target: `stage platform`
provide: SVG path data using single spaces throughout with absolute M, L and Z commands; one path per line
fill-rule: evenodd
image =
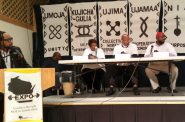
M 116 104 L 185 104 L 185 87 L 177 87 L 178 93 L 168 93 L 166 87 L 163 87 L 161 92 L 159 93 L 152 93 L 150 90 L 150 88 L 140 88 L 141 95 L 135 96 L 134 94 L 133 96 L 132 89 L 130 88 L 126 89 L 124 92 L 120 93 L 121 92 L 117 90 L 117 91 L 114 95 L 108 96 L 105 95 L 105 92 L 97 93 L 96 94 L 88 93 L 84 92 L 83 94 L 79 94 L 68 96 L 61 95 L 57 95 L 45 97 L 43 99 L 43 103 L 46 105 L 97 105 Z
M 177 87 L 178 93 L 174 93 L 174 97 L 170 92 L 169 94 L 164 86 L 161 92 L 157 94 L 151 93 L 150 88 L 140 88 L 141 95 L 137 96 L 133 95 L 132 89 L 126 89 L 121 95 L 118 91 L 112 96 L 106 96 L 104 92 L 96 94 L 86 93 L 78 95 L 67 96 L 59 95 L 51 96 L 43 98 L 44 108 L 43 110 L 44 114 L 44 122 L 185 122 L 184 116 L 185 110 L 185 87 Z

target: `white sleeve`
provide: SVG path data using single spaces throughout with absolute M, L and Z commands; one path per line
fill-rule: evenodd
M 83 54 L 83 56 L 88 56 L 89 54 L 90 53 L 88 48 L 86 49 L 85 50 Z
M 105 55 L 103 50 L 100 48 L 98 48 L 98 50 L 97 57 L 100 58 L 105 59 Z
M 174 47 L 169 43 L 168 42 L 169 54 L 171 56 L 177 56 L 177 53 Z
M 138 54 L 138 49 L 136 45 L 134 43 L 133 45 L 133 49 L 132 54 Z
M 151 57 L 150 50 L 151 52 L 151 45 L 149 45 L 146 50 L 145 53 L 144 57 Z
M 118 54 L 119 54 L 118 49 L 117 50 L 118 46 L 115 46 L 113 50 L 113 55 Z

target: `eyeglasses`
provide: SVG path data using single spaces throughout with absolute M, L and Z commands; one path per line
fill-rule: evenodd
M 11 36 L 10 38 L 4 39 L 2 40 L 7 41 L 11 41 L 9 42 L 13 41 L 13 39 Z

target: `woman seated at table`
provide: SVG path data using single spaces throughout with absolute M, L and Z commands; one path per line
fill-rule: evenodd
M 95 93 L 100 91 L 100 87 L 101 81 L 104 75 L 106 70 L 105 69 L 105 65 L 103 64 L 99 64 L 93 63 L 95 64 L 84 64 L 82 68 L 82 73 L 83 73 L 82 77 L 84 78 L 84 82 L 86 83 L 88 92 L 90 92 Z M 97 41 L 95 39 L 91 39 L 88 41 L 88 45 L 89 47 L 85 49 L 84 54 L 83 52 L 83 56 L 88 56 L 89 59 L 95 59 L 93 60 L 99 59 L 103 59 L 105 58 L 105 54 L 104 54 L 103 50 L 97 47 Z

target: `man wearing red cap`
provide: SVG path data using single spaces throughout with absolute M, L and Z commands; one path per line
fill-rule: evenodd
M 149 79 L 153 90 L 151 91 L 154 93 L 159 93 L 161 91 L 161 87 L 159 85 L 158 80 L 156 75 L 159 74 L 160 71 L 169 74 L 169 62 L 165 61 L 161 62 L 153 62 L 149 63 L 148 68 L 145 69 L 146 74 Z M 174 47 L 169 43 L 167 42 L 165 42 L 165 36 L 163 32 L 157 32 L 156 35 L 156 42 L 151 44 L 147 47 L 147 49 L 145 53 L 145 57 L 151 57 L 153 56 L 153 52 L 169 52 L 169 55 L 172 56 L 177 56 L 177 54 Z M 171 83 L 170 87 L 167 87 L 167 88 L 170 93 L 172 88 L 173 90 L 174 91 L 172 92 L 177 93 L 176 86 L 176 82 L 178 75 L 178 68 L 174 65 L 176 64 L 171 64 L 171 70 L 170 68 L 171 76 Z

